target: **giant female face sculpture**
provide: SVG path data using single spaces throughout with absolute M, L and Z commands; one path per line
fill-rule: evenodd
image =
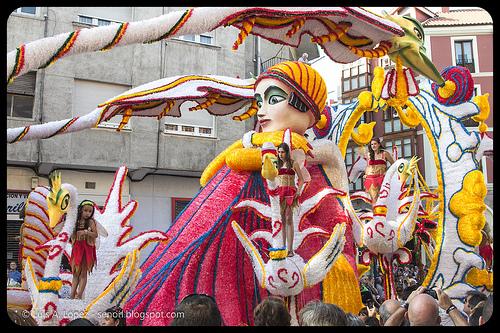
M 257 114 L 263 132 L 270 132 L 282 130 L 289 128 L 294 132 L 301 134 L 314 125 L 320 119 L 320 115 L 326 103 L 327 90 L 325 82 L 319 73 L 310 66 L 301 62 L 286 61 L 271 67 L 259 76 L 255 84 L 255 96 L 259 110 Z

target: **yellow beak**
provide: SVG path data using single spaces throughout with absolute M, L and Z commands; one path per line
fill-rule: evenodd
M 402 184 L 406 183 L 407 179 L 412 175 L 410 168 L 407 167 L 403 172 L 400 177 Z
M 276 159 L 276 157 L 272 154 L 265 154 L 263 157 L 263 161 L 261 175 L 266 179 L 273 181 L 278 174 L 278 170 L 275 163 Z
M 50 209 L 48 210 L 49 220 L 49 225 L 52 229 L 59 224 L 63 215 L 63 211 L 62 213 L 59 209 Z
M 411 177 L 418 166 L 417 162 L 421 159 L 414 156 L 415 157 L 412 157 L 410 161 L 407 165 L 401 176 L 402 183 L 405 183 L 409 176 L 410 177 Z

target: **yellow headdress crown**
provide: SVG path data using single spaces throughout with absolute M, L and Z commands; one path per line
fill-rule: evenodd
M 52 197 L 54 200 L 55 201 L 57 194 L 60 190 L 62 181 L 61 180 L 61 173 L 56 171 L 49 176 L 51 187 L 51 192 L 49 193 L 49 197 Z
M 310 66 L 302 62 L 294 61 L 285 61 L 269 68 L 259 76 L 255 84 L 255 87 L 262 78 L 274 78 L 286 84 L 295 91 L 296 91 L 299 98 L 315 116 L 316 121 L 319 121 L 322 111 L 326 104 L 327 92 L 326 83 L 320 74 Z

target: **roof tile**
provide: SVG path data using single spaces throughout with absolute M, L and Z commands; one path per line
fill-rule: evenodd
M 447 26 L 477 25 L 493 24 L 492 18 L 488 12 L 482 9 L 461 9 L 459 10 L 451 10 L 445 13 L 439 12 L 436 17 L 431 18 L 422 23 L 424 27 Z

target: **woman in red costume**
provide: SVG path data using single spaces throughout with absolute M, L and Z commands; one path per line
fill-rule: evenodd
M 381 144 L 381 140 L 378 138 L 373 138 L 370 143 L 369 148 L 368 164 L 365 170 L 364 183 L 365 191 L 369 193 L 372 199 L 372 204 L 376 202 L 385 174 L 387 170 L 387 163 L 388 161 L 390 166 L 394 161 L 393 156 L 382 148 Z
M 281 217 L 283 222 L 283 239 L 284 243 L 283 247 L 286 248 L 288 242 L 288 256 L 294 256 L 293 245 L 294 228 L 293 224 L 292 211 L 293 207 L 298 207 L 298 198 L 302 191 L 305 182 L 299 165 L 292 160 L 290 156 L 290 149 L 287 143 L 283 143 L 278 146 L 278 175 Z M 298 179 L 298 186 L 295 184 L 296 174 Z
M 72 245 L 72 251 L 70 263 L 73 275 L 71 297 L 72 299 L 76 298 L 81 300 L 87 281 L 87 274 L 91 272 L 97 261 L 96 256 L 96 250 L 95 243 L 98 236 L 96 224 L 95 220 L 93 219 L 94 213 L 94 203 L 89 200 L 83 200 L 78 207 L 77 221 L 75 231 L 71 237 Z

